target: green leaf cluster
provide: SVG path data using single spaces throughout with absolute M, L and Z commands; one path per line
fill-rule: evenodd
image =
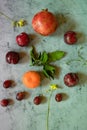
M 63 58 L 65 54 L 65 52 L 63 51 L 56 51 L 48 53 L 45 51 L 41 53 L 42 52 L 39 53 L 38 54 L 33 46 L 30 52 L 31 61 L 31 65 L 43 66 L 43 74 L 48 78 L 54 78 L 55 70 L 55 68 L 52 64 L 51 66 L 51 62 L 54 62 Z

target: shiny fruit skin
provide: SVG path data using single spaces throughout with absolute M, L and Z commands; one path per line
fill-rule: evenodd
M 53 13 L 52 13 L 47 10 L 41 10 L 43 11 L 36 13 L 38 14 L 35 14 L 32 20 L 32 26 L 34 30 L 38 33 L 42 35 L 47 36 L 51 34 L 56 31 L 58 24 L 56 19 Z
M 36 96 L 33 101 L 35 105 L 39 105 L 41 102 L 41 96 Z
M 67 31 L 64 35 L 64 40 L 66 44 L 71 45 L 75 44 L 77 41 L 77 39 L 76 32 L 72 31 Z
M 79 80 L 79 79 L 76 73 L 69 73 L 65 75 L 64 78 L 64 82 L 66 86 L 71 87 L 72 87 L 78 84 Z
M 55 99 L 57 102 L 63 101 L 62 100 L 62 95 L 63 94 L 60 93 L 56 94 Z
M 7 88 L 11 87 L 12 83 L 11 80 L 5 80 L 3 83 L 3 87 L 6 88 Z
M 7 107 L 9 104 L 9 100 L 7 99 L 3 99 L 0 101 L 0 105 L 3 107 Z
M 16 36 L 16 41 L 18 45 L 22 47 L 27 46 L 28 46 L 29 42 L 30 42 L 29 35 L 27 33 L 24 32 L 20 33 L 20 34 Z
M 6 62 L 10 64 L 17 64 L 18 63 L 20 58 L 18 53 L 13 51 L 9 51 L 8 53 L 7 51 L 6 58 Z
M 20 101 L 24 99 L 25 97 L 25 93 L 23 92 L 18 92 L 16 95 L 16 99 Z

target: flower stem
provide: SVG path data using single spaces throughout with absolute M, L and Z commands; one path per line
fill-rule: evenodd
M 13 21 L 13 19 L 12 19 L 8 16 L 5 14 L 1 12 L 0 11 L 0 15 L 2 15 L 8 19 L 8 20 Z
M 52 94 L 53 91 L 51 91 L 48 102 L 48 106 L 47 115 L 46 126 L 46 130 L 49 130 L 49 118 L 50 106 L 50 102 Z

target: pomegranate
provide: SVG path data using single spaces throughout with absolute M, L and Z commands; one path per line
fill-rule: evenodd
M 53 13 L 49 12 L 47 8 L 46 10 L 43 10 L 35 14 L 32 20 L 32 26 L 34 30 L 38 33 L 42 35 L 47 36 L 53 33 L 53 31 L 54 33 L 57 28 L 58 24 L 56 19 Z

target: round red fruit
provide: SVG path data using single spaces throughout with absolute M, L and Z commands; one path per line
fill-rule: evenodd
M 77 39 L 76 32 L 72 31 L 69 31 L 64 34 L 64 39 L 65 43 L 71 45 L 76 43 L 77 41 Z
M 70 87 L 74 86 L 78 84 L 79 79 L 76 73 L 69 73 L 64 76 L 64 80 L 65 86 L 66 84 L 69 88 Z
M 35 105 L 39 105 L 41 102 L 41 96 L 36 96 L 33 101 Z
M 24 99 L 25 97 L 25 93 L 23 92 L 18 92 L 16 95 L 16 99 L 20 101 Z
M 3 83 L 3 87 L 6 88 L 7 88 L 11 87 L 12 83 L 12 81 L 10 80 L 5 80 Z
M 9 104 L 9 100 L 7 99 L 3 99 L 0 101 L 0 105 L 4 107 L 7 107 Z
M 32 26 L 34 30 L 38 33 L 42 35 L 47 36 L 53 33 L 53 31 L 54 33 L 58 26 L 58 23 L 53 13 L 49 12 L 46 8 L 46 10 L 43 10 L 35 14 L 32 20 Z
M 20 56 L 19 58 L 19 53 L 13 51 L 9 51 L 6 55 L 6 59 L 7 63 L 12 64 L 17 64 L 19 62 Z
M 16 41 L 19 46 L 23 47 L 28 45 L 30 41 L 29 36 L 27 33 L 23 32 L 22 33 L 16 36 Z
M 63 101 L 62 100 L 62 95 L 63 94 L 60 93 L 56 94 L 55 99 L 57 102 Z

